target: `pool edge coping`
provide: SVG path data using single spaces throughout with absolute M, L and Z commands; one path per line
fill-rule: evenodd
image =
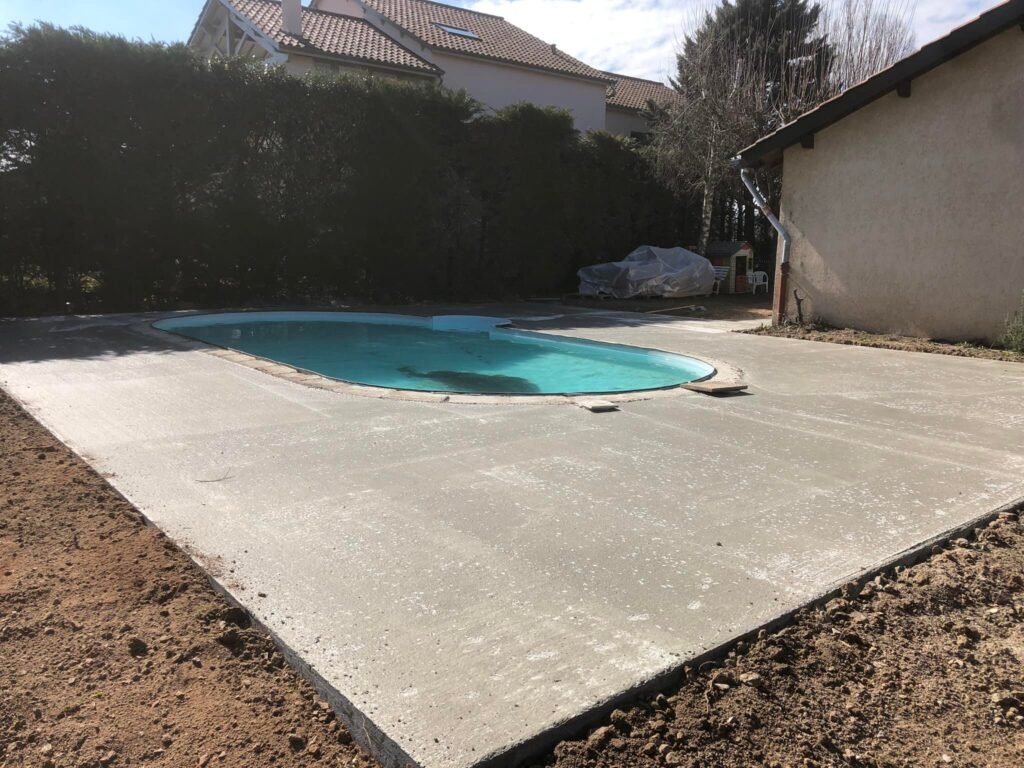
M 697 394 L 682 384 L 667 387 L 618 393 L 509 395 L 499 394 L 470 394 L 396 389 L 349 382 L 252 354 L 198 340 L 180 333 L 155 327 L 155 323 L 174 317 L 176 313 L 128 325 L 129 330 L 166 341 L 170 340 L 184 348 L 204 353 L 281 379 L 312 388 L 359 397 L 425 403 L 448 403 L 461 405 L 569 405 L 584 407 L 598 400 L 614 404 L 636 402 Z M 694 381 L 741 385 L 746 383 L 743 370 L 723 361 L 686 354 L 686 356 L 713 367 L 712 374 Z M 622 345 L 675 355 L 683 354 L 655 347 L 636 347 L 632 345 Z M 549 335 L 590 340 L 560 331 Z M 197 314 L 223 314 L 214 310 Z M 343 309 L 337 314 L 347 314 Z

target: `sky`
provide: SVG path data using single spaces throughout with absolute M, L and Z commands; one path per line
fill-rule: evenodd
M 674 55 L 688 9 L 703 0 L 446 0 L 452 4 L 497 14 L 591 65 L 603 69 L 662 81 L 673 73 Z M 0 29 L 13 22 L 30 23 L 39 19 L 63 26 L 79 25 L 142 40 L 183 41 L 188 37 L 205 0 L 0 0 Z M 918 45 L 923 45 L 1003 0 L 917 0 L 914 26 Z

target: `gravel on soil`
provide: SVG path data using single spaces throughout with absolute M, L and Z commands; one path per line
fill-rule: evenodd
M 554 751 L 551 764 L 560 768 L 686 766 L 693 767 L 940 766 L 1010 768 L 1024 765 L 1024 530 L 1016 513 L 1008 513 L 966 538 L 957 539 L 948 549 L 938 548 L 927 561 L 845 588 L 843 594 L 816 608 L 803 609 L 784 629 L 735 646 L 721 662 L 688 671 L 682 686 L 613 712 L 607 722 L 579 740 L 562 742 Z
M 175 768 L 216 766 L 375 766 L 312 688 L 288 668 L 268 637 L 212 589 L 203 572 L 90 468 L 0 391 L 0 768 L 117 768 L 136 764 Z M 825 605 L 802 610 L 783 629 L 734 646 L 721 661 L 688 670 L 679 685 L 624 706 L 587 734 L 558 744 L 540 764 L 562 768 L 744 767 L 943 766 L 1007 768 L 1024 765 L 1024 527 L 1010 512 L 916 565 L 892 571 L 864 584 L 852 584 Z
M 847 328 L 834 328 L 819 324 L 806 324 L 789 323 L 778 326 L 767 324 L 755 329 L 740 332 L 758 335 L 763 335 L 868 347 L 938 354 L 1013 362 L 1024 362 L 1024 354 L 1005 349 L 977 344 L 949 342 L 888 334 L 879 334 Z

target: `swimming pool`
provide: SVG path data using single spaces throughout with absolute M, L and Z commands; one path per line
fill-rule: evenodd
M 254 312 L 191 316 L 159 320 L 152 326 L 211 344 L 265 358 L 346 382 L 397 389 L 468 394 L 606 394 L 666 388 L 709 377 L 715 372 L 710 364 L 688 357 L 652 350 L 570 338 L 509 328 L 510 321 L 492 317 L 462 316 L 419 317 L 402 315 L 334 312 Z

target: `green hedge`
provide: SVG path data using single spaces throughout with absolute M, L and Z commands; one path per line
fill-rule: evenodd
M 471 99 L 439 89 L 365 78 L 293 79 L 281 71 L 241 62 L 207 64 L 183 47 L 136 43 L 82 31 L 41 26 L 12 29 L 0 42 L 0 316 L 59 310 L 102 311 L 358 299 L 375 301 L 468 300 L 548 294 L 572 288 L 577 267 L 622 257 L 640 243 L 673 244 L 682 241 L 683 206 L 660 184 L 636 146 L 605 134 L 578 135 L 567 113 L 520 105 L 483 117 Z

